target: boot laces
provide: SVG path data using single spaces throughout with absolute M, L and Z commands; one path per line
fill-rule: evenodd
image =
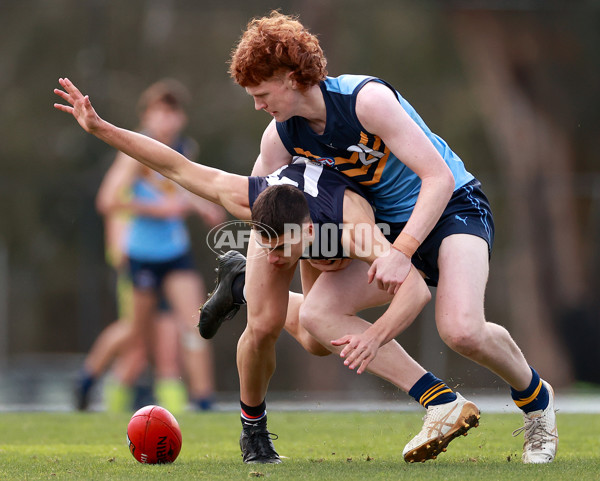
M 260 456 L 269 457 L 276 453 L 272 444 L 272 441 L 278 439 L 278 435 L 265 430 L 248 430 L 247 435 L 247 445 L 250 451 L 255 453 Z
M 527 417 L 524 426 L 521 427 L 513 431 L 512 435 L 515 437 L 523 433 L 526 441 L 534 449 L 538 450 L 543 449 L 544 444 L 550 441 L 550 438 L 558 438 L 555 434 L 548 431 L 543 421 L 543 417 L 544 416 Z

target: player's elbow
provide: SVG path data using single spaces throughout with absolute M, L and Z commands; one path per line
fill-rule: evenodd
M 105 216 L 111 214 L 114 209 L 114 203 L 106 199 L 101 196 L 98 196 L 95 203 L 96 210 L 100 215 Z
M 433 297 L 429 288 L 422 278 L 422 273 L 413 268 L 407 281 L 411 287 L 410 298 L 414 304 L 416 309 L 420 312 Z M 413 278 L 409 277 L 411 276 L 416 276 Z
M 421 288 L 419 290 L 418 294 L 416 298 L 419 304 L 420 304 L 420 308 L 421 310 L 429 303 L 432 298 L 432 296 L 431 292 L 424 283 Z
M 440 189 L 444 191 L 448 198 L 450 198 L 455 188 L 455 179 L 453 174 L 449 167 L 447 167 L 441 171 L 438 177 L 437 181 L 440 185 Z
M 215 176 L 212 186 L 215 192 L 215 199 L 212 201 L 223 206 L 230 214 L 239 219 L 244 220 L 251 220 L 251 211 L 249 203 L 248 186 L 248 178 L 241 176 L 218 171 Z
M 447 165 L 443 164 L 443 167 L 428 175 L 422 177 L 423 188 L 429 187 L 438 192 L 440 196 L 450 199 L 455 188 L 455 180 L 451 170 Z

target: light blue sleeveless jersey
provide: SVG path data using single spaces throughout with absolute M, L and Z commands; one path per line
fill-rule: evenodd
M 158 218 L 143 216 L 134 216 L 131 222 L 127 245 L 128 255 L 135 260 L 150 262 L 165 262 L 176 258 L 186 253 L 190 248 L 190 239 L 183 217 Z M 148 177 L 140 176 L 133 185 L 132 193 L 135 200 L 142 202 L 159 202 L 167 195 L 172 195 L 176 186 L 161 175 L 152 171 Z
M 327 110 L 327 123 L 322 135 L 315 133 L 303 117 L 294 117 L 284 122 L 277 122 L 277 130 L 286 149 L 294 156 L 300 156 L 335 168 L 363 186 L 375 208 L 376 219 L 391 222 L 404 222 L 408 220 L 416 202 L 421 183 L 419 177 L 402 163 L 385 145 L 379 137 L 369 132 L 360 124 L 355 111 L 356 97 L 361 88 L 368 82 L 375 81 L 382 83 L 392 89 L 404 109 L 422 130 L 448 165 L 455 179 L 455 191 L 475 178 L 466 170 L 462 161 L 450 148 L 445 141 L 430 130 L 412 106 L 388 83 L 375 77 L 352 75 L 343 75 L 338 77 L 328 77 L 320 84 Z

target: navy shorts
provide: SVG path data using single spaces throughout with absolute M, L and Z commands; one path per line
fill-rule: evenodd
M 173 271 L 182 270 L 190 270 L 194 268 L 194 263 L 191 253 L 188 252 L 183 255 L 167 261 L 160 262 L 146 261 L 140 261 L 129 257 L 129 264 L 130 274 L 133 285 L 136 289 L 147 290 L 153 290 L 157 291 L 161 288 L 165 277 Z
M 412 259 L 413 265 L 425 274 L 426 284 L 436 287 L 439 279 L 438 260 L 439 249 L 444 238 L 454 234 L 471 234 L 482 238 L 487 242 L 490 255 L 494 238 L 494 224 L 491 209 L 487 198 L 481 189 L 481 183 L 475 179 L 455 191 L 441 217 L 429 235 L 417 250 Z M 389 241 L 393 242 L 407 223 L 393 223 L 378 221 L 378 223 L 390 225 L 390 234 L 386 236 Z

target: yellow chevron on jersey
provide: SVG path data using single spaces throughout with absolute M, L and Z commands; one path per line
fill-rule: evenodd
M 332 158 L 316 155 L 309 151 L 298 147 L 294 148 L 295 153 L 316 162 L 335 168 L 362 185 L 372 185 L 379 182 L 383 171 L 390 154 L 390 151 L 378 136 L 369 137 L 366 133 L 360 131 L 360 143 L 347 148 L 348 157 L 336 156 Z M 372 147 L 368 145 L 371 143 Z

